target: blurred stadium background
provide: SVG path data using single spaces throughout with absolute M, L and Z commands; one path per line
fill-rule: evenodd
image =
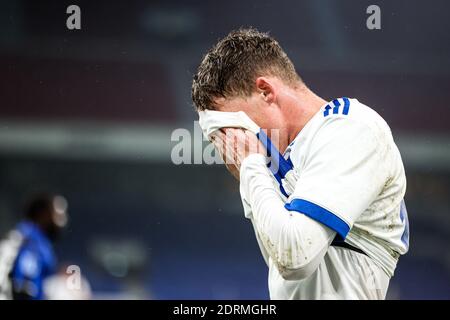
M 91 285 L 95 298 L 212 299 L 268 299 L 266 267 L 259 252 L 251 225 L 243 216 L 237 185 L 221 166 L 171 164 L 171 132 L 178 127 L 192 130 L 197 118 L 190 101 L 191 78 L 204 52 L 220 37 L 241 26 L 254 26 L 275 36 L 289 54 L 306 83 L 325 99 L 344 96 L 355 97 L 377 110 L 390 124 L 406 165 L 408 184 L 406 199 L 410 218 L 411 238 L 410 254 L 401 258 L 389 292 L 390 299 L 450 298 L 450 90 L 449 1 L 311 1 L 94 1 L 46 1 L 17 0 L 0 2 L 0 234 L 12 228 L 21 216 L 21 205 L 28 195 L 37 191 L 48 190 L 64 194 L 69 201 L 70 225 L 57 249 L 60 262 L 79 265 Z M 82 31 L 66 30 L 66 7 L 71 4 L 80 5 L 82 14 Z M 366 28 L 366 9 L 371 3 L 381 6 L 382 30 L 371 31 Z

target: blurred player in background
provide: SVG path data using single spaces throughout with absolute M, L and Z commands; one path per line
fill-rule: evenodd
M 240 182 L 240 191 L 246 217 L 252 222 L 261 251 L 269 268 L 269 290 L 271 299 L 384 299 L 399 257 L 408 251 L 409 237 L 407 214 L 403 199 L 406 188 L 406 179 L 402 160 L 387 123 L 373 110 L 355 99 L 339 98 L 327 101 L 312 92 L 298 75 L 292 63 L 275 39 L 254 29 L 244 29 L 231 33 L 215 45 L 204 57 L 193 80 L 192 95 L 204 134 L 217 146 L 229 170 Z
M 67 211 L 67 203 L 64 197 L 58 195 L 42 194 L 34 197 L 30 200 L 25 209 L 25 217 L 0 245 L 0 299 L 44 299 L 44 281 L 57 271 L 56 257 L 53 248 L 53 243 L 58 239 L 62 229 L 66 226 L 68 220 Z

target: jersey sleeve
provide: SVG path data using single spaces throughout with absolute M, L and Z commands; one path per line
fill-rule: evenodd
M 41 296 L 42 277 L 43 265 L 42 259 L 37 250 L 36 250 L 31 246 L 24 246 L 20 251 L 17 257 L 12 273 L 13 288 L 16 298 L 21 299 L 39 299 Z
M 356 220 L 370 205 L 382 190 L 387 175 L 382 165 L 382 155 L 376 134 L 368 125 L 351 118 L 342 116 L 343 117 L 329 117 L 314 136 L 302 170 L 299 175 L 294 191 L 285 206 L 287 210 L 301 213 L 323 224 L 336 232 L 339 237 L 344 239 Z

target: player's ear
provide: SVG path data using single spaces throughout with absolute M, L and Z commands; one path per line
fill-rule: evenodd
M 258 92 L 261 96 L 264 101 L 270 104 L 271 103 L 275 101 L 275 91 L 273 85 L 271 84 L 269 79 L 265 77 L 258 77 L 256 80 L 256 87 Z

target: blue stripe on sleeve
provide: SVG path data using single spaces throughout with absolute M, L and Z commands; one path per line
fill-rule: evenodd
M 285 208 L 290 211 L 295 211 L 304 214 L 309 217 L 323 224 L 333 230 L 337 232 L 337 234 L 340 238 L 345 239 L 350 229 L 347 223 L 333 213 L 313 203 L 306 200 L 300 199 L 295 199 L 285 205 Z
M 349 112 L 350 102 L 348 98 L 344 97 L 343 100 L 344 100 L 343 115 L 348 115 Z
M 327 105 L 324 109 L 324 114 L 323 112 L 325 118 L 326 117 L 329 115 L 329 111 L 331 108 L 331 106 Z
M 338 114 L 339 110 L 339 106 L 341 105 L 339 101 L 337 100 L 339 99 L 334 99 L 336 100 L 333 100 L 334 107 L 333 110 L 333 114 Z

